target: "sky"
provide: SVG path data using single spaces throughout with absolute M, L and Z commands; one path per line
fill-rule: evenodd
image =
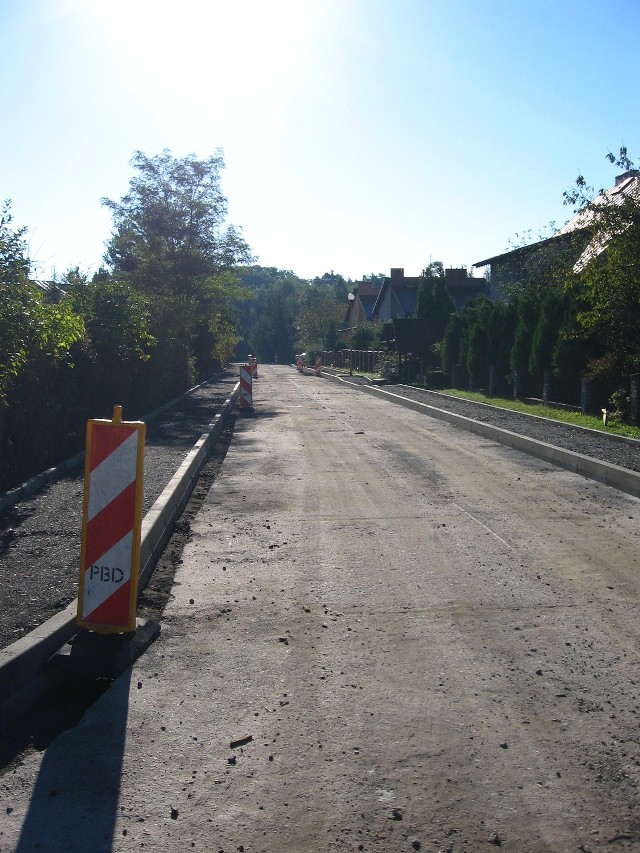
M 112 222 L 101 198 L 120 199 L 128 190 L 133 152 L 205 158 L 222 149 L 225 163 L 221 184 L 229 203 L 228 223 L 240 227 L 259 264 L 289 270 L 306 279 L 333 271 L 353 280 L 400 266 L 415 276 L 431 261 L 464 268 L 518 245 L 548 236 L 573 215 L 562 199 L 580 173 L 597 189 L 613 185 L 617 171 L 605 155 L 626 145 L 633 160 L 640 158 L 640 112 L 636 104 L 640 75 L 640 0 L 173 0 L 0 0 L 0 199 L 10 199 L 15 226 L 25 226 L 35 277 L 50 278 L 76 266 L 90 274 L 101 265 Z

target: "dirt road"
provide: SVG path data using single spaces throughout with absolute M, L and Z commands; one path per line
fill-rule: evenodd
M 256 415 L 240 419 L 222 471 L 196 521 L 158 642 L 90 711 L 82 725 L 0 780 L 0 850 L 301 851 L 482 851 L 495 846 L 518 853 L 640 850 L 639 545 L 639 501 L 399 407 L 282 367 L 263 367 L 254 392 Z

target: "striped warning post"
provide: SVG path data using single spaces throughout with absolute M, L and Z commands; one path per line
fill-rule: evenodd
M 113 420 L 90 420 L 87 425 L 87 436 L 81 558 L 77 622 L 81 626 L 104 634 L 136 630 L 135 615 L 139 566 L 145 426 L 144 422 L 123 422 L 121 418 L 122 408 L 116 405 Z
M 322 367 L 321 358 L 318 354 L 318 356 L 316 356 L 315 367 L 315 374 L 316 376 L 320 376 L 322 371 Z
M 239 405 L 241 409 L 243 408 L 247 409 L 252 407 L 252 366 L 249 364 L 240 365 L 240 382 Z

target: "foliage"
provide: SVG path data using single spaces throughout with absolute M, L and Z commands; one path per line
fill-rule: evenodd
M 297 350 L 297 317 L 302 291 L 308 284 L 289 270 L 282 270 L 272 267 L 242 267 L 237 271 L 245 294 L 237 301 L 237 311 L 239 320 L 238 333 L 240 340 L 236 351 L 243 360 L 250 353 L 255 355 L 262 361 L 292 362 Z
M 350 283 L 336 272 L 326 273 L 309 281 L 299 278 L 291 271 L 268 267 L 252 266 L 240 268 L 239 274 L 246 296 L 238 302 L 240 344 L 237 350 L 239 357 L 245 357 L 249 353 L 255 354 L 262 360 L 292 361 L 296 353 L 303 351 L 311 353 L 340 348 L 339 330 L 343 324 Z
M 380 329 L 378 323 L 369 322 L 365 323 L 361 323 L 353 327 L 351 334 L 350 347 L 357 350 L 375 350 L 380 348 Z
M 429 321 L 431 344 L 442 339 L 450 316 L 455 311 L 455 307 L 446 287 L 444 269 L 441 262 L 433 262 L 421 273 L 421 281 L 418 288 L 415 317 Z
M 36 471 L 45 466 L 54 447 L 59 454 L 71 430 L 65 416 L 69 410 L 68 379 L 73 364 L 73 350 L 84 334 L 83 319 L 75 314 L 68 299 L 64 298 L 49 304 L 41 287 L 27 280 L 29 262 L 23 240 L 24 228 L 13 232 L 7 204 L 0 225 L 0 459 L 0 488 L 12 485 L 30 463 Z
M 491 302 L 486 297 L 480 297 L 476 302 L 467 312 L 468 318 L 468 329 L 467 333 L 465 366 L 469 377 L 476 385 L 479 381 L 482 385 L 487 382 L 489 365 L 489 335 L 490 319 L 493 309 Z
M 83 333 L 83 325 L 81 319 L 74 315 L 67 301 L 47 306 L 42 290 L 27 280 L 30 265 L 24 240 L 25 228 L 14 230 L 11 226 L 10 202 L 6 202 L 0 217 L 0 402 L 5 399 L 9 391 L 21 374 L 43 368 L 43 363 L 49 360 L 53 362 L 66 359 L 72 346 Z
M 443 339 L 450 317 L 455 311 L 455 306 L 446 288 L 444 267 L 441 262 L 431 262 L 422 272 L 417 294 L 415 317 L 420 320 L 424 321 L 426 330 L 421 351 L 417 354 L 421 361 L 422 367 L 431 362 L 435 364 L 439 360 L 433 346 Z
M 602 360 L 605 356 L 610 368 L 608 375 L 609 381 L 614 381 L 614 377 L 640 369 L 640 190 L 636 184 L 625 193 L 601 194 L 593 199 L 593 188 L 588 186 L 583 176 L 579 176 L 573 191 L 565 193 L 565 202 L 577 205 L 590 237 L 589 247 L 572 274 L 566 277 L 566 289 L 578 306 L 576 324 L 582 334 L 583 340 L 589 342 L 592 358 L 600 359 L 599 375 L 603 377 Z M 635 167 L 625 147 L 621 147 L 618 155 L 610 153 L 606 156 L 617 168 L 629 171 Z
M 193 155 L 178 159 L 165 149 L 160 155 L 149 157 L 138 150 L 131 161 L 136 173 L 130 182 L 128 191 L 119 202 L 103 198 L 103 203 L 112 213 L 114 226 L 105 257 L 117 280 L 129 282 L 137 292 L 151 298 L 152 334 L 169 345 L 173 356 L 181 360 L 171 381 L 192 381 L 195 376 L 204 377 L 229 359 L 239 338 L 235 330 L 237 303 L 242 294 L 237 277 L 231 274 L 235 268 L 252 260 L 249 248 L 236 228 L 224 225 L 227 211 L 227 201 L 220 188 L 220 173 L 224 165 L 221 152 L 200 161 Z
M 449 373 L 456 367 L 462 366 L 463 362 L 463 351 L 465 342 L 465 338 L 468 328 L 469 311 L 451 315 L 445 333 L 441 350 L 442 366 L 445 371 Z
M 57 362 L 67 358 L 71 347 L 83 334 L 83 321 L 74 314 L 68 302 L 64 301 L 55 305 L 45 305 L 42 292 L 33 284 L 25 282 L 21 284 L 0 283 L 0 401 L 6 397 L 13 384 L 21 374 L 29 372 L 36 373 L 46 361 Z
M 331 283 L 320 283 L 316 280 L 301 291 L 299 307 L 297 317 L 297 346 L 300 351 L 313 352 L 318 353 L 332 348 L 329 338 L 333 337 L 335 343 L 335 331 L 339 326 L 344 316 L 344 305 L 339 303 L 336 299 L 336 295 Z
M 530 373 L 540 379 L 544 371 L 552 367 L 554 349 L 559 333 L 562 320 L 565 297 L 556 291 L 551 290 L 544 296 L 539 307 L 537 321 L 533 330 L 528 368 Z
M 24 238 L 27 231 L 26 227 L 16 229 L 12 227 L 11 201 L 6 199 L 0 213 L 0 281 L 6 284 L 17 284 L 24 283 L 27 279 L 30 268 L 26 245 Z
M 82 356 L 84 367 L 88 371 L 87 362 L 92 366 L 90 371 L 94 384 L 99 385 L 101 397 L 111 398 L 113 404 L 129 402 L 131 395 L 130 388 L 144 365 L 151 357 L 157 342 L 151 332 L 151 314 L 148 298 L 137 292 L 129 282 L 115 278 L 98 276 L 90 282 L 76 267 L 66 272 L 62 279 L 62 285 L 68 293 L 68 299 L 76 314 L 84 319 L 85 335 Z
M 103 198 L 103 203 L 113 214 L 114 230 L 107 244 L 106 259 L 114 271 L 125 275 L 138 290 L 170 294 L 175 303 L 201 299 L 203 283 L 216 274 L 250 260 L 249 248 L 233 226 L 223 227 L 227 211 L 227 201 L 220 188 L 220 173 L 224 165 L 221 152 L 202 161 L 191 155 L 177 160 L 166 148 L 160 155 L 149 157 L 140 151 L 135 152 L 131 162 L 137 173 L 130 181 L 129 190 L 119 202 Z

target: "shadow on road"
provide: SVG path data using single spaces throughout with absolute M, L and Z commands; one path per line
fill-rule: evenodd
M 131 673 L 128 669 L 90 710 L 78 726 L 60 735 L 46 750 L 15 851 L 19 853 L 30 851 L 94 851 L 111 849 L 116 824 L 127 722 Z

